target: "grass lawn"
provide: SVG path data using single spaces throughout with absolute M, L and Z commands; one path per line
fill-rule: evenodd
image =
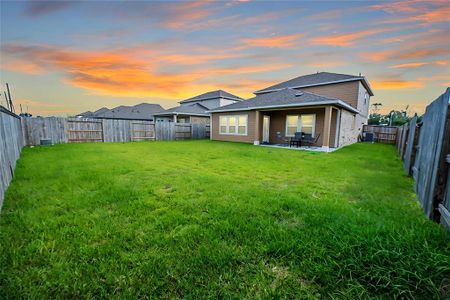
M 26 148 L 18 164 L 14 180 L 7 193 L 0 219 L 0 298 L 74 298 L 85 297 L 160 298 L 330 298 L 411 298 L 436 299 L 448 296 L 450 269 L 450 237 L 440 226 L 424 218 L 413 191 L 413 180 L 405 176 L 394 147 L 386 145 L 355 144 L 333 153 L 319 153 L 260 147 L 245 144 L 201 141 L 149 142 L 118 144 L 76 144 Z

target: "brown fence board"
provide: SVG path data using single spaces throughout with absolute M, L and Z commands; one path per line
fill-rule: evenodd
M 368 125 L 364 125 L 363 128 L 363 132 L 370 132 L 374 134 L 374 140 L 375 142 L 391 144 L 396 144 L 397 134 L 397 127 L 390 126 Z

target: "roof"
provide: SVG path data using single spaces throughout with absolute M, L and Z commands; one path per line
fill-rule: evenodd
M 359 110 L 357 110 L 341 100 L 333 98 L 326 97 L 312 93 L 290 88 L 285 88 L 278 91 L 270 93 L 260 94 L 248 100 L 228 105 L 210 110 L 210 112 L 216 112 L 237 111 L 258 109 L 271 108 L 295 107 L 304 106 L 333 105 L 337 105 L 357 114 Z
M 151 120 L 154 114 L 165 110 L 158 104 L 142 103 L 134 106 L 119 106 L 109 110 L 110 109 L 103 108 L 95 112 L 94 114 L 96 118 L 120 119 L 143 120 Z
M 227 99 L 239 101 L 243 101 L 244 99 L 242 98 L 222 90 L 215 90 L 217 91 L 212 91 L 193 97 L 184 100 L 179 102 L 180 103 L 185 103 L 198 101 L 202 101 L 212 99 L 222 98 Z
M 364 76 L 358 76 L 342 74 L 325 72 L 318 72 L 318 73 L 301 76 L 297 77 L 281 83 L 271 86 L 261 90 L 256 91 L 255 94 L 261 94 L 276 91 L 285 88 L 299 88 L 313 86 L 324 85 L 344 82 L 353 81 L 361 81 L 371 96 L 375 95 L 374 94 L 368 82 Z
M 208 108 L 198 103 L 194 103 L 190 105 L 185 105 L 171 108 L 159 113 L 155 114 L 155 115 L 159 116 L 170 115 L 176 115 L 180 114 L 189 115 L 202 115 L 206 116 L 210 115 L 207 112 Z
M 104 118 L 129 119 L 141 119 L 145 120 L 152 119 L 153 115 L 164 110 L 159 104 L 142 103 L 134 106 L 119 106 L 108 111 L 98 114 L 97 117 Z

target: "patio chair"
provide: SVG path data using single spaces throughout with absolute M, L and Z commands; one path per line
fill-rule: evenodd
M 318 140 L 320 136 L 320 134 L 319 133 L 316 137 L 312 137 L 312 134 L 304 134 L 301 140 L 301 144 L 305 145 L 310 147 L 317 143 Z
M 289 147 L 296 145 L 294 146 L 298 147 L 301 147 L 301 143 L 303 134 L 303 132 L 295 132 L 294 135 L 294 137 L 289 140 Z

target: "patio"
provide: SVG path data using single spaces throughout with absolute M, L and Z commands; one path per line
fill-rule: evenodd
M 293 146 L 291 147 L 287 144 L 261 144 L 257 146 L 259 146 L 275 148 L 279 148 L 297 150 L 309 151 L 320 152 L 333 152 L 337 150 L 339 148 L 324 148 L 320 146 L 303 146 L 297 147 Z

